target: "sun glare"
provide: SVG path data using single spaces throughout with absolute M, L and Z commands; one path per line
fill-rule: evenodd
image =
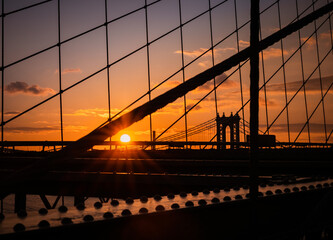
M 124 134 L 120 137 L 120 141 L 125 143 L 130 142 L 131 139 L 129 135 L 128 134 Z

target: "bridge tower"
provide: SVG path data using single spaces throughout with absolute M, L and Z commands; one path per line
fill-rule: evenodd
M 227 118 L 223 112 L 223 114 L 222 118 L 221 116 L 220 118 L 218 114 L 216 119 L 217 133 L 217 149 L 226 149 L 226 128 L 229 127 L 230 129 L 230 144 L 231 142 L 230 149 L 239 148 L 240 136 L 239 126 L 240 118 L 238 114 L 234 115 L 232 114 L 228 117 Z M 236 145 L 233 144 L 236 143 Z

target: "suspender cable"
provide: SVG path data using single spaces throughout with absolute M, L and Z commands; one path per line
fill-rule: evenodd
M 105 31 L 106 49 L 106 62 L 107 66 L 109 66 L 109 45 L 108 20 L 108 8 L 107 1 L 109 0 L 105 0 Z M 107 84 L 108 108 L 108 116 L 109 122 L 111 119 L 111 102 L 110 85 L 110 72 L 109 67 L 107 67 Z
M 5 21 L 4 4 L 5 6 L 4 1 L 6 0 L 2 0 L 2 16 L 1 23 L 2 27 L 1 34 L 1 40 L 2 38 L 1 47 L 2 52 L 1 57 L 1 75 L 2 79 L 1 88 L 1 141 L 2 145 L 1 150 L 2 152 L 4 149 L 3 143 L 4 139 L 4 69 L 5 71 L 4 66 L 4 30 L 5 26 L 4 21 Z
M 267 98 L 266 83 L 265 65 L 264 62 L 264 52 L 262 51 L 260 55 L 261 55 L 262 68 L 263 78 L 264 93 L 265 107 L 266 124 L 267 129 L 268 128 L 269 122 L 269 118 L 267 102 Z M 262 40 L 262 36 L 261 25 L 260 23 L 259 36 L 260 34 L 260 40 Z M 269 135 L 269 130 L 268 133 Z M 243 110 L 244 112 L 244 109 Z
M 323 97 L 323 92 L 322 79 L 321 68 L 319 64 L 320 62 L 319 50 L 318 41 L 318 37 L 316 19 L 314 22 L 315 31 L 316 45 L 317 61 L 319 66 L 318 70 L 320 83 L 321 94 L 322 102 L 323 120 L 324 125 L 325 137 L 325 141 L 327 138 L 327 129 L 326 120 L 325 107 L 325 103 Z M 313 12 L 314 10 L 315 12 L 315 7 L 313 3 Z M 313 0 L 311 1 L 313 2 Z
M 148 15 L 147 0 L 145 0 L 145 19 L 146 37 L 146 44 L 147 64 L 147 70 L 148 88 L 148 93 L 149 101 L 151 101 L 151 81 L 150 66 L 150 62 L 149 43 L 149 32 L 148 19 Z M 152 116 L 150 113 L 149 117 L 150 129 L 150 141 L 153 141 L 153 133 L 152 128 L 153 130 L 152 123 Z
M 333 55 L 333 34 L 332 29 L 331 16 L 329 16 L 329 21 L 330 31 L 331 45 L 331 49 L 332 49 L 331 51 Z M 326 139 L 326 143 L 328 143 L 329 140 L 332 135 L 333 131 L 333 128 L 330 133 L 327 137 Z M 327 0 L 327 3 L 329 3 L 329 0 Z
M 181 50 L 182 68 L 182 76 L 183 84 L 185 81 L 185 71 L 184 64 L 185 66 L 184 59 L 184 54 L 183 37 L 183 30 L 182 15 L 181 0 L 179 0 L 179 12 L 180 28 L 180 32 L 181 46 Z M 184 102 L 184 111 L 185 129 L 185 139 L 186 143 L 188 141 L 187 130 L 187 115 L 186 106 L 187 108 L 186 99 L 186 95 L 183 96 Z
M 212 0 L 208 0 L 209 8 L 209 14 L 210 32 L 211 47 L 212 61 L 212 66 L 215 66 L 214 48 L 213 37 L 212 17 L 211 1 Z M 218 116 L 218 110 L 217 97 L 216 88 L 214 92 L 215 105 L 215 109 L 216 117 Z M 216 80 L 215 76 L 213 80 L 214 84 L 214 87 L 216 87 Z
M 240 50 L 239 43 L 239 34 L 238 23 L 237 6 L 237 0 L 234 0 L 235 19 L 236 31 L 237 48 L 237 52 L 241 51 Z M 240 63 L 239 64 L 239 73 L 240 85 L 241 101 L 242 107 L 244 104 L 243 89 L 242 76 L 241 72 Z M 245 119 L 245 112 L 243 108 L 242 111 L 242 119 Z M 246 139 L 246 134 L 244 130 L 243 137 L 245 143 Z M 245 129 L 245 126 L 243 121 L 243 128 Z
M 332 26 L 331 17 L 329 14 L 329 19 L 330 33 L 331 42 L 331 46 L 333 46 L 333 37 Z M 327 3 L 329 3 L 329 0 L 327 0 Z M 333 50 L 332 53 L 333 55 Z
M 280 44 L 282 63 L 283 81 L 284 85 L 285 101 L 286 105 L 288 101 L 287 88 L 286 77 L 285 68 L 284 51 L 283 41 L 281 38 L 280 43 Z M 288 105 L 286 108 L 287 124 L 288 141 L 290 144 L 290 131 L 289 114 L 289 110 Z M 282 29 L 281 25 L 281 21 L 280 4 L 280 0 L 277 5 L 278 9 L 278 13 L 279 27 L 280 31 Z
M 74 154 L 90 148 L 94 145 L 104 142 L 106 136 L 113 135 L 125 128 L 142 119 L 146 116 L 152 113 L 183 96 L 190 91 L 212 79 L 216 76 L 221 74 L 249 58 L 253 51 L 251 46 L 225 60 L 211 68 L 195 76 L 174 88 L 162 94 L 148 102 L 138 107 L 116 119 L 111 122 L 99 127 L 66 148 L 58 154 Z M 274 33 L 260 42 L 258 51 L 261 51 L 272 45 L 310 23 L 314 20 L 333 10 L 333 3 L 330 3 L 297 21 Z
M 171 89 L 148 102 L 143 104 L 118 118 L 97 128 L 77 141 L 69 145 L 61 151 L 56 152 L 45 161 L 45 159 L 38 160 L 33 164 L 14 173 L 6 179 L 11 181 L 12 185 L 19 184 L 19 181 L 32 174 L 39 173 L 43 174 L 55 162 L 60 163 L 92 147 L 92 146 L 102 144 L 109 136 L 114 134 L 138 121 L 164 107 L 168 104 L 183 96 L 187 93 L 204 84 L 215 76 L 220 75 L 225 72 L 236 66 L 241 62 L 246 61 L 253 53 L 252 47 L 249 47 L 236 54 L 195 76 L 174 88 Z M 299 20 L 287 26 L 266 38 L 261 41 L 258 45 L 257 53 L 276 43 L 277 42 L 307 25 L 316 19 L 333 10 L 333 3 L 330 3 L 325 6 L 311 13 Z
M 104 4 L 105 12 L 105 32 L 106 50 L 106 62 L 107 66 L 106 70 L 107 78 L 107 87 L 108 105 L 108 121 L 111 121 L 111 103 L 110 82 L 110 67 L 108 67 L 109 65 L 109 42 L 108 23 L 108 8 L 107 1 L 109 0 L 105 0 L 105 6 Z M 110 149 L 110 151 L 112 147 L 110 143 Z M 110 141 L 111 143 L 111 135 L 110 137 Z
M 306 117 L 307 122 L 309 122 L 308 108 L 307 101 L 306 87 L 304 82 L 305 82 L 304 66 L 303 59 L 303 48 L 300 46 L 302 45 L 301 38 L 301 34 L 299 29 L 298 31 L 298 37 L 300 53 L 301 66 L 302 80 L 304 86 L 303 87 L 304 100 Z M 307 123 L 308 140 L 309 144 L 311 142 L 310 131 L 310 125 L 308 124 Z M 297 20 L 299 19 L 298 4 L 298 0 L 295 0 L 296 4 Z
M 308 120 L 307 121 L 303 126 L 297 136 L 294 142 L 296 142 L 298 138 L 306 126 L 308 123 L 309 125 L 309 121 L 312 117 L 320 105 L 323 101 L 325 97 L 329 92 L 333 85 L 333 81 L 327 89 L 325 93 L 321 98 L 319 102 L 310 115 Z M 318 65 L 312 72 L 305 82 L 305 83 L 310 79 L 317 69 L 319 69 L 319 68 L 324 61 L 330 54 L 330 53 L 333 49 L 333 45 L 330 49 L 319 63 Z M 300 89 L 299 89 L 292 98 L 289 102 L 290 103 L 291 101 L 296 95 Z
M 61 25 L 60 2 L 62 0 L 58 0 L 58 65 L 59 83 L 59 96 L 60 114 L 60 125 L 61 137 L 61 141 L 62 143 L 64 139 L 63 134 L 63 112 L 62 93 L 62 73 L 61 54 Z M 62 147 L 63 149 L 63 144 Z

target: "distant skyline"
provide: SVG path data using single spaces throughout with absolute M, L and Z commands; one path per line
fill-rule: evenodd
M 8 15 L 4 19 L 4 67 L 21 59 L 51 46 L 55 47 L 24 61 L 5 68 L 4 73 L 4 106 L 3 115 L 5 121 L 60 92 L 59 75 L 61 73 L 61 90 L 65 89 L 98 71 L 104 69 L 92 77 L 63 93 L 62 100 L 63 136 L 65 140 L 76 140 L 88 133 L 107 120 L 109 116 L 107 72 L 105 68 L 107 61 L 107 46 L 110 64 L 115 63 L 109 68 L 110 90 L 110 111 L 112 116 L 137 99 L 149 90 L 146 39 L 145 0 L 107 1 L 107 19 L 110 21 L 139 8 L 143 9 L 108 24 L 108 44 L 106 40 L 106 28 L 103 26 L 71 41 L 66 40 L 105 23 L 105 0 L 60 0 L 60 41 L 67 41 L 61 45 L 61 72 L 59 72 L 58 41 L 58 1 L 54 0 L 26 10 Z M 154 42 L 149 45 L 149 56 L 150 88 L 154 87 L 182 68 L 181 33 L 179 28 L 155 42 L 154 40 L 180 25 L 178 0 L 161 0 L 147 7 L 148 27 L 148 40 Z M 230 34 L 229 38 L 214 48 L 214 63 L 218 63 L 231 56 L 241 50 L 249 46 L 249 23 L 239 30 L 238 47 L 237 42 L 234 0 L 181 0 L 182 24 L 209 9 L 209 1 L 212 7 L 221 4 L 211 11 L 213 44 L 217 43 Z M 301 42 L 306 42 L 302 49 L 305 81 L 318 65 L 316 38 L 318 42 L 320 60 L 327 56 L 320 68 L 321 84 L 319 78 L 319 68 L 305 85 L 309 116 L 333 82 L 333 71 L 332 36 L 330 25 L 332 19 L 323 24 L 316 35 L 309 37 L 314 31 L 314 23 L 310 24 L 301 30 Z M 56 97 L 5 125 L 4 130 L 4 140 L 60 140 L 60 96 Z M 185 81 L 212 66 L 210 22 L 210 16 L 208 12 L 183 26 L 183 53 L 185 65 L 208 50 L 208 52 L 184 70 Z M 283 68 L 266 85 L 266 100 L 264 90 L 260 90 L 260 129 L 265 130 L 267 126 L 265 104 L 269 107 L 268 120 L 269 125 L 286 105 Z M 228 115 L 237 112 L 241 106 L 240 74 L 238 70 L 217 89 L 217 104 L 220 115 L 224 112 Z M 323 129 L 324 118 L 322 105 L 319 106 L 310 121 L 311 141 L 323 142 L 333 128 L 333 90 L 329 89 L 324 101 L 326 128 L 326 135 Z M 152 129 L 159 134 L 184 113 L 184 99 L 179 99 L 152 115 Z M 303 87 L 288 107 L 291 139 L 293 141 L 306 121 L 306 112 Z M 303 84 L 300 51 L 298 51 L 285 66 L 285 77 L 287 89 L 287 102 Z M 215 117 L 215 98 L 213 92 L 187 115 L 187 127 L 192 127 Z M 280 41 L 263 52 L 264 65 L 260 64 L 260 87 L 263 83 L 263 66 L 266 80 L 283 64 Z M 279 30 L 278 4 L 276 4 L 261 15 L 261 33 L 263 38 Z M 130 135 L 132 140 L 150 140 L 150 125 L 148 117 L 116 135 L 113 140 L 118 140 L 121 134 L 126 133 Z M 281 28 L 296 18 L 296 0 L 280 0 Z M 195 104 L 214 87 L 213 80 L 186 95 L 187 110 Z M 279 141 L 287 141 L 287 118 L 285 110 L 271 128 L 269 133 L 276 134 Z M 299 46 L 298 33 L 294 33 L 283 40 L 283 55 L 285 61 L 292 56 Z M 237 0 L 237 23 L 239 27 L 248 21 L 250 16 L 250 0 Z M 183 82 L 182 70 L 150 94 L 153 98 Z M 34 0 L 5 0 L 5 13 L 42 1 Z M 245 103 L 249 98 L 249 63 L 245 63 L 241 70 L 243 97 Z M 167 135 L 184 130 L 184 119 L 167 131 Z M 313 0 L 298 0 L 299 14 L 311 4 Z M 236 69 L 233 69 L 215 78 L 218 84 Z M 274 3 L 274 0 L 260 0 L 262 10 Z M 297 141 L 308 141 L 307 127 L 299 137 Z M 328 0 L 318 0 L 315 5 L 316 9 L 326 4 Z M 148 101 L 147 95 L 130 109 Z M 249 122 L 249 105 L 245 109 L 245 119 Z M 328 16 L 324 16 L 316 22 L 317 28 Z M 139 48 L 137 52 L 116 63 L 115 62 Z M 312 7 L 305 14 L 312 12 Z M 148 0 L 148 4 L 156 1 Z M 328 142 L 333 142 L 332 136 Z

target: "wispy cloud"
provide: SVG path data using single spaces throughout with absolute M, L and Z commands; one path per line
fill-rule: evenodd
M 194 58 L 199 56 L 204 53 L 204 52 L 208 50 L 207 48 L 201 48 L 196 50 L 190 51 L 185 50 L 184 49 L 183 54 L 186 56 Z M 180 54 L 183 52 L 180 50 L 175 51 L 176 54 Z M 210 52 L 207 52 L 207 54 L 210 54 Z
M 234 88 L 239 86 L 238 84 L 229 78 L 227 80 L 227 75 L 224 73 L 215 78 L 215 84 L 217 85 L 223 82 L 219 88 L 220 89 L 229 89 Z M 201 86 L 200 86 L 194 90 L 194 92 L 196 91 L 198 92 L 210 90 L 214 88 L 214 81 L 212 80 L 210 81 L 209 81 L 205 84 Z
M 17 126 L 9 127 L 5 128 L 6 132 L 14 134 L 30 133 L 37 134 L 43 132 L 47 132 L 60 131 L 60 125 L 51 125 L 45 121 L 40 121 L 38 125 L 40 125 L 38 127 L 32 126 Z M 87 130 L 88 128 L 87 126 L 69 125 L 64 125 L 64 130 L 67 132 L 81 132 Z M 35 124 L 38 122 L 34 122 Z
M 259 98 L 259 105 L 261 106 L 265 106 L 267 102 L 267 106 L 270 107 L 270 108 L 279 106 L 279 104 L 276 100 L 272 99 L 266 99 L 266 102 L 264 98 L 260 97 Z
M 239 46 L 242 47 L 249 47 L 250 46 L 250 42 L 242 40 L 239 40 Z
M 22 112 L 14 111 L 7 111 L 9 112 L 4 112 L 4 115 L 10 115 L 8 116 L 20 114 Z
M 54 94 L 55 92 L 53 89 L 49 88 L 44 88 L 37 85 L 29 85 L 28 83 L 24 82 L 16 81 L 18 82 L 12 82 L 5 86 L 4 90 L 8 93 L 11 94 L 22 94 L 36 96 L 44 96 L 50 94 Z
M 39 132 L 43 132 L 47 131 L 47 132 L 51 131 L 55 131 L 60 130 L 60 126 L 44 126 L 40 127 L 22 126 L 18 126 L 14 127 L 7 127 L 5 130 L 12 133 L 18 133 L 35 132 L 33 133 Z
M 144 131 L 135 131 L 134 134 L 139 136 L 142 135 L 150 135 L 150 130 L 146 130 Z
M 280 48 L 276 48 L 270 47 L 272 48 L 269 48 L 263 51 L 263 55 L 265 60 L 268 59 L 273 58 L 280 57 L 282 56 L 282 52 Z M 286 56 L 290 54 L 290 51 L 289 51 L 285 49 L 284 48 L 283 54 L 284 52 L 284 56 Z
M 224 73 L 215 78 L 215 84 L 217 85 L 224 81 L 220 87 L 220 88 L 229 89 L 237 87 L 239 87 L 239 84 L 230 79 L 225 80 L 227 77 L 228 76 Z M 192 93 L 196 93 L 213 89 L 214 85 L 214 81 L 212 79 L 205 84 L 196 88 Z M 172 81 L 169 81 L 159 87 L 160 89 L 165 88 L 173 88 L 177 86 L 183 82 L 176 80 Z
M 323 33 L 322 33 L 318 36 L 322 39 L 326 39 L 331 40 L 333 37 L 333 33 L 327 32 Z
M 333 36 L 333 33 L 332 33 L 329 31 L 321 33 L 318 36 L 319 40 L 321 40 L 325 43 L 327 44 L 331 44 L 331 40 Z M 302 43 L 304 43 L 307 39 L 307 43 L 306 41 L 305 46 L 310 49 L 313 49 L 316 43 L 316 39 L 315 34 L 308 39 L 308 37 L 305 37 L 301 38 Z
M 76 110 L 72 113 L 65 113 L 64 115 L 68 116 L 85 117 L 99 117 L 108 118 L 109 114 L 108 109 L 96 108 L 92 108 L 90 109 L 80 109 Z M 111 111 L 111 115 L 115 115 L 116 113 L 120 112 L 120 109 L 116 108 L 112 108 Z M 125 110 L 124 113 L 128 112 L 128 110 Z
M 308 37 L 305 37 L 301 38 L 302 43 L 303 43 L 307 40 L 308 41 L 304 44 L 308 47 L 311 48 L 316 44 L 316 40 L 314 36 L 310 37 L 308 40 Z
M 172 80 L 174 81 L 168 81 L 163 84 L 157 88 L 160 88 L 158 89 L 167 88 L 173 88 L 177 86 L 183 82 L 176 80 Z M 157 85 L 156 83 L 155 87 Z
M 317 93 L 321 91 L 320 84 L 320 79 L 318 78 L 313 78 L 315 79 L 310 79 L 306 82 L 305 86 L 307 94 L 308 93 Z M 266 87 L 266 90 L 272 93 L 276 93 L 281 94 L 279 93 L 284 93 L 284 84 L 282 83 L 280 84 L 273 84 L 269 85 L 269 83 Z M 291 82 L 287 82 L 287 91 L 290 92 L 295 92 L 302 86 L 303 82 L 301 81 L 295 81 Z M 333 80 L 333 76 L 329 76 L 327 77 L 323 77 L 322 80 L 322 85 L 324 92 L 332 84 Z M 333 91 L 332 87 L 329 92 L 331 93 Z
M 169 104 L 155 113 L 153 113 L 158 115 L 161 114 L 167 114 L 165 115 L 172 114 L 177 114 L 175 115 L 183 114 L 184 112 L 184 103 L 182 102 L 175 102 Z M 187 110 L 192 107 L 193 107 L 197 100 L 189 99 L 187 99 Z M 196 112 L 200 111 L 201 112 L 206 110 L 202 107 L 203 106 L 198 105 L 191 110 L 191 112 Z
M 211 51 L 209 51 L 208 50 L 207 48 L 198 48 L 200 49 L 190 51 L 186 50 L 183 51 L 184 55 L 190 57 L 194 58 L 198 57 L 202 54 L 207 51 L 208 51 L 207 53 L 203 56 L 211 56 Z M 214 54 L 216 55 L 222 53 L 228 52 L 229 51 L 236 52 L 237 50 L 236 48 L 232 47 L 227 47 L 225 48 L 214 48 Z M 176 54 L 180 54 L 182 53 L 181 50 L 179 50 L 175 51 Z
M 64 70 L 63 68 L 62 74 L 78 73 L 82 73 L 82 70 L 79 68 L 65 68 Z M 59 73 L 59 71 L 58 69 L 54 72 L 55 74 Z
M 64 128 L 65 131 L 72 132 L 81 132 L 87 130 L 88 128 L 87 126 L 73 125 L 65 125 Z
M 323 133 L 324 135 L 325 127 L 324 129 L 324 124 L 318 123 L 310 123 L 310 127 L 311 133 Z M 272 132 L 287 132 L 288 128 L 287 124 L 274 124 L 271 129 Z M 298 133 L 302 128 L 304 125 L 304 123 L 290 123 L 289 126 L 290 132 Z M 333 124 L 326 124 L 327 129 L 333 129 Z M 306 127 L 303 131 L 307 129 Z

